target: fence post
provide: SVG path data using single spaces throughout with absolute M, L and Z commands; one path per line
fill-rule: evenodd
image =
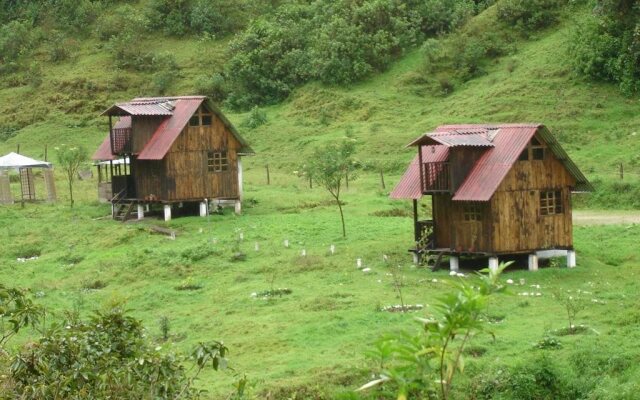
M 624 176 L 624 174 L 623 163 L 620 163 L 619 166 L 619 175 L 621 180 L 623 180 Z
M 18 142 L 16 152 L 18 154 L 20 154 L 20 145 Z
M 384 180 L 383 170 L 381 167 L 380 172 L 381 185 L 383 190 L 386 189 L 385 181 Z
M 309 188 L 312 189 L 313 189 L 312 177 L 309 174 Z
M 270 177 L 269 166 L 267 163 L 266 168 L 266 173 L 267 181 L 267 185 L 270 185 Z

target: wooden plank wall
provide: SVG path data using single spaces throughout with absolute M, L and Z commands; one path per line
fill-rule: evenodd
M 132 139 L 133 143 L 132 152 L 138 155 L 149 141 L 160 124 L 166 117 L 160 116 L 136 116 L 132 118 L 132 131 L 133 135 Z
M 451 166 L 451 181 L 450 183 L 453 194 L 464 181 L 477 161 L 488 148 L 483 147 L 455 147 L 450 150 L 449 159 L 449 164 Z
M 161 200 L 167 198 L 165 179 L 165 160 L 144 160 L 140 161 L 133 157 L 132 160 L 132 172 L 136 186 L 136 198 L 150 201 L 153 200 Z
M 516 161 L 514 165 L 501 184 L 491 200 L 493 251 L 498 252 L 523 251 L 560 247 L 572 247 L 572 217 L 570 188 L 575 185 L 575 180 L 561 163 L 547 149 L 545 160 Z M 548 190 L 561 190 L 563 213 L 555 215 L 540 215 L 540 192 Z
M 232 199 L 239 198 L 237 167 L 237 151 L 241 145 L 214 114 L 211 126 L 186 127 L 176 140 L 165 158 L 165 168 L 167 180 L 166 198 L 173 201 L 180 200 L 196 200 L 206 198 L 227 198 Z M 207 151 L 226 151 L 229 159 L 229 167 L 227 171 L 221 172 L 208 172 L 207 167 Z

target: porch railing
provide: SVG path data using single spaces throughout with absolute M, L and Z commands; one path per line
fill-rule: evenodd
M 426 162 L 422 164 L 422 189 L 423 193 L 450 192 L 450 167 L 448 162 Z
M 112 154 L 118 155 L 131 154 L 132 152 L 132 132 L 131 128 L 113 128 L 110 134 L 110 138 Z

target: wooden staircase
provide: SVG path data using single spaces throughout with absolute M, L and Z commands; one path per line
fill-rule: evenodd
M 131 201 L 127 201 L 124 199 L 125 195 L 125 190 L 123 189 L 112 198 L 112 203 L 113 207 L 112 218 L 115 220 L 119 220 L 125 222 L 130 219 L 135 203 L 136 202 Z

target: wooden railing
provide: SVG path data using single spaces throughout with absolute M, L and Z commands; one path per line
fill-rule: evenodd
M 112 154 L 118 155 L 131 154 L 132 152 L 132 132 L 131 128 L 115 128 L 111 130 L 110 137 L 111 146 Z
M 422 164 L 422 189 L 423 193 L 450 192 L 450 168 L 448 162 L 426 162 Z

